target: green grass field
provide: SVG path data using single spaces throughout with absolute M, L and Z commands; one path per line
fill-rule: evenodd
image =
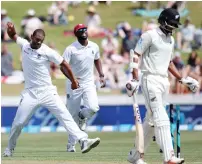
M 126 158 L 129 151 L 133 145 L 133 141 L 135 134 L 134 132 L 125 133 L 111 132 L 95 133 L 90 133 L 89 136 L 91 137 L 95 137 L 99 136 L 101 138 L 101 142 L 99 146 L 90 152 L 86 154 L 81 154 L 80 149 L 78 144 L 77 149 L 77 153 L 66 153 L 66 146 L 67 138 L 66 133 L 50 133 L 28 134 L 22 134 L 19 139 L 13 158 L 6 158 L 2 157 L 2 164 L 127 164 Z M 202 132 L 181 132 L 181 154 L 185 159 L 187 164 L 202 164 L 202 137 Z M 162 154 L 159 153 L 159 149 L 156 145 L 156 143 L 152 141 L 152 143 L 147 153 L 146 154 L 145 159 L 148 164 L 162 164 Z M 2 134 L 2 150 L 3 152 L 7 144 L 8 135 Z
M 136 27 L 141 28 L 144 19 L 148 20 L 149 18 L 144 18 L 132 15 L 132 9 L 139 6 L 139 2 L 134 4 L 126 1 L 118 2 L 113 1 L 110 7 L 103 4 L 96 6 L 97 11 L 100 15 L 102 19 L 102 27 L 108 28 L 115 29 L 117 22 L 123 21 L 127 21 L 133 26 L 131 27 Z M 63 53 L 65 47 L 76 39 L 73 37 L 63 37 L 63 31 L 69 29 L 67 30 L 72 30 L 75 25 L 79 23 L 83 23 L 85 18 L 85 12 L 88 7 L 87 3 L 83 3 L 77 8 L 69 7 L 68 12 L 69 15 L 73 15 L 76 19 L 72 22 L 71 22 L 66 26 L 50 26 L 47 24 L 45 24 L 46 37 L 45 42 L 46 43 L 53 41 L 60 52 Z M 8 14 L 12 19 L 16 27 L 18 32 L 20 31 L 20 23 L 22 18 L 26 13 L 28 9 L 32 8 L 36 11 L 37 15 L 41 15 L 46 16 L 48 7 L 50 6 L 52 2 L 44 1 L 39 2 L 35 1 L 25 2 L 14 1 L 9 2 L 3 1 L 0 6 L 8 11 Z M 202 6 L 202 2 L 198 1 L 199 2 L 187 2 L 187 7 L 190 12 L 189 16 L 191 17 L 193 23 L 198 28 L 201 22 L 202 9 L 201 11 Z M 23 89 L 23 85 L 6 85 L 2 84 L 2 95 L 6 96 L 15 95 L 19 95 L 22 89 Z M 13 53 L 14 61 L 14 65 L 15 69 L 20 69 L 20 48 L 13 43 L 8 45 L 9 51 Z M 64 95 L 65 91 L 65 80 L 54 80 L 54 84 L 58 86 L 59 93 Z M 101 39 L 89 38 L 93 41 L 100 45 Z M 183 54 L 183 59 L 186 60 L 187 58 L 187 54 Z M 157 6 L 154 4 L 152 4 L 152 8 L 155 8 Z M 202 56 L 202 52 L 199 52 L 199 55 Z M 162 5 L 167 2 L 161 2 Z M 184 18 L 182 18 L 183 23 Z

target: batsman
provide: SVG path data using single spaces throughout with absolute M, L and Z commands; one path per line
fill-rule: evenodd
M 180 15 L 176 10 L 171 8 L 167 8 L 161 12 L 158 19 L 159 27 L 155 29 L 147 31 L 143 33 L 136 46 L 134 50 L 130 52 L 133 58 L 130 64 L 132 71 L 133 78 L 131 81 L 127 82 L 126 87 L 128 95 L 131 96 L 136 93 L 139 87 L 138 70 L 138 64 L 139 58 L 141 58 L 140 69 L 142 73 L 142 76 L 140 81 L 143 94 L 145 101 L 145 105 L 147 110 L 145 119 L 143 123 L 144 139 L 144 150 L 138 150 L 137 142 L 133 149 L 129 152 L 128 157 L 128 162 L 135 164 L 146 164 L 143 159 L 144 155 L 149 145 L 153 135 L 155 134 L 158 146 L 163 150 L 164 158 L 164 164 L 179 164 L 184 163 L 184 159 L 175 157 L 171 136 L 170 129 L 170 124 L 168 116 L 166 112 L 164 103 L 166 95 L 169 93 L 169 88 L 170 84 L 168 78 L 168 71 L 172 74 L 177 78 L 179 82 L 187 86 L 192 92 L 196 92 L 199 87 L 199 83 L 194 79 L 190 77 L 181 77 L 180 73 L 177 70 L 172 61 L 172 57 L 175 43 L 172 35 L 174 31 L 180 24 Z M 128 89 L 127 86 L 131 86 Z

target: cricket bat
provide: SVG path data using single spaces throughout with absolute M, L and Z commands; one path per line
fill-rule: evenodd
M 135 93 L 133 95 L 133 105 L 134 115 L 135 121 L 136 131 L 136 135 L 135 144 L 137 149 L 141 154 L 144 153 L 144 136 L 142 122 L 140 113 L 138 104 L 137 99 L 137 97 Z
M 136 93 L 134 93 L 132 97 L 133 97 L 133 108 L 135 121 L 136 131 L 136 136 L 135 143 L 136 147 L 140 154 L 144 153 L 144 136 L 142 122 L 140 113 L 138 104 L 137 99 Z M 134 60 L 135 57 L 134 50 L 131 49 L 130 52 L 130 65 L 129 65 L 131 73 L 136 66 L 134 64 L 135 61 Z

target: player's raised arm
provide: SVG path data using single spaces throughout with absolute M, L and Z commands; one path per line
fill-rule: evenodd
M 9 22 L 7 24 L 7 32 L 10 38 L 16 42 L 16 43 L 22 47 L 24 44 L 28 44 L 29 42 L 25 39 L 22 38 L 17 35 L 15 28 L 13 23 Z
M 9 22 L 7 24 L 7 31 L 8 35 L 12 40 L 16 41 L 18 36 L 16 33 L 16 31 L 13 23 Z

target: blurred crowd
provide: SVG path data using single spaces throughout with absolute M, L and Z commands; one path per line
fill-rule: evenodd
M 103 90 L 110 91 L 113 89 L 117 89 L 124 92 L 125 84 L 126 81 L 132 77 L 128 69 L 129 57 L 129 51 L 134 48 L 139 38 L 143 32 L 158 27 L 157 20 L 152 18 L 148 21 L 143 19 L 142 28 L 133 27 L 125 20 L 117 22 L 116 26 L 109 29 L 102 26 L 102 16 L 97 12 L 96 8 L 100 3 L 104 3 L 108 6 L 113 5 L 113 2 L 109 1 L 103 1 L 101 2 L 98 1 L 94 2 L 88 2 L 89 6 L 86 10 L 86 14 L 85 19 L 80 23 L 85 23 L 88 27 L 88 35 L 92 41 L 94 37 L 101 38 L 100 48 L 102 59 L 104 73 L 107 81 L 107 87 Z M 189 76 L 193 77 L 199 81 L 201 86 L 200 92 L 202 92 L 202 58 L 196 53 L 202 50 L 202 21 L 200 27 L 195 27 L 190 17 L 186 17 L 185 21 L 175 33 L 175 50 L 173 56 L 173 61 L 177 68 L 183 76 Z M 29 40 L 31 35 L 35 29 L 44 28 L 44 23 L 48 22 L 49 26 L 66 26 L 75 18 L 71 15 L 69 15 L 68 10 L 69 7 L 79 7 L 81 1 L 56 1 L 49 6 L 46 16 L 38 16 L 34 9 L 28 9 L 24 17 L 22 18 L 21 23 L 20 35 Z M 15 71 L 13 63 L 13 54 L 8 51 L 7 44 L 11 42 L 6 32 L 6 23 L 13 20 L 9 16 L 9 12 L 3 8 L 1 11 L 1 40 L 3 41 L 2 45 L 1 60 L 1 69 L 2 83 L 6 83 L 10 84 L 15 83 L 22 83 L 23 81 L 22 70 Z M 176 80 L 172 75 L 169 75 L 171 83 L 171 93 L 182 94 L 189 93 L 189 91 L 179 83 Z M 165 7 L 173 7 L 180 11 L 186 8 L 186 2 L 176 1 L 168 2 L 167 6 L 162 6 Z M 52 63 L 51 66 L 51 74 L 53 78 L 62 79 L 64 77 L 57 66 Z M 140 2 L 140 8 L 144 8 L 151 11 L 150 7 L 151 3 L 156 3 L 158 8 L 162 8 L 161 4 L 158 2 Z M 47 44 L 52 48 L 58 51 L 53 42 Z M 98 84 L 98 77 L 95 70 L 95 83 Z M 184 58 L 188 60 L 184 62 Z M 133 3 L 137 3 L 135 0 Z

